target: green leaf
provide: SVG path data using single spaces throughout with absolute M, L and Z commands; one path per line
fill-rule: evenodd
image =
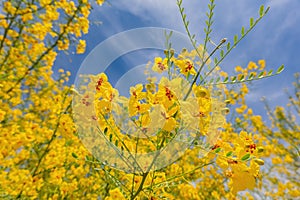
M 188 80 L 190 76 L 190 72 L 188 72 L 187 77 Z
M 77 159 L 78 158 L 77 153 L 76 155 L 73 151 L 72 154 L 72 156 Z
M 239 81 L 244 81 L 245 77 L 243 74 L 242 74 L 240 78 L 239 77 Z
M 86 154 L 85 159 L 86 161 L 90 161 L 89 155 L 88 157 Z
M 229 41 L 227 44 L 227 51 L 230 50 L 231 46 Z
M 206 12 L 206 15 L 209 19 L 209 15 L 210 16 L 208 12 Z
M 199 76 L 201 83 L 204 79 L 202 75 L 200 75 L 200 78 Z
M 105 126 L 104 133 L 105 134 L 106 134 L 108 130 L 107 126 L 106 128 Z
M 244 25 L 241 30 L 241 35 L 244 36 L 245 34 L 245 30 Z
M 249 159 L 251 154 L 249 153 L 247 154 L 246 154 L 240 159 L 243 161 L 245 161 Z
M 215 153 L 219 153 L 221 150 L 221 148 L 219 146 L 215 151 Z
M 277 69 L 276 74 L 277 74 L 281 73 L 284 69 L 284 65 L 282 65 Z
M 238 77 L 235 76 L 231 77 L 231 82 L 235 82 L 237 78 Z
M 206 25 L 209 26 L 209 21 L 207 20 L 205 20 Z
M 218 63 L 218 59 L 216 58 L 214 58 L 214 62 L 215 64 Z
M 234 38 L 234 44 L 237 44 L 238 40 L 238 35 L 235 35 Z
M 210 84 L 213 83 L 214 79 L 215 78 L 213 78 L 212 79 L 211 78 L 209 82 Z
M 250 20 L 250 27 L 253 27 L 254 23 L 254 18 L 251 17 Z
M 254 74 L 252 73 L 251 73 L 248 78 L 248 80 L 252 80 L 254 78 Z
M 73 144 L 73 140 L 67 140 L 65 144 L 67 146 L 71 146 Z
M 227 153 L 226 156 L 227 157 L 231 156 L 233 153 L 232 151 L 231 151 Z
M 273 72 L 273 70 L 270 70 L 267 75 L 267 76 L 271 76 Z
M 219 83 L 221 79 L 219 76 L 216 80 L 216 83 Z
M 264 76 L 264 72 L 263 71 L 259 73 L 258 78 L 263 78 Z
M 115 146 L 118 147 L 118 140 L 115 141 Z
M 259 10 L 259 14 L 261 18 L 264 14 L 264 5 L 261 5 Z
M 228 82 L 229 78 L 230 77 L 226 77 L 223 82 L 225 83 Z
M 224 57 L 224 50 L 221 50 L 220 52 L 220 56 L 223 57 Z
M 112 142 L 112 134 L 110 134 L 109 137 L 109 141 Z

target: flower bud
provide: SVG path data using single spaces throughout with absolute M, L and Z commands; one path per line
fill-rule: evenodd
M 264 151 L 264 149 L 265 148 L 261 147 L 256 148 L 258 149 L 258 153 L 260 153 Z
M 206 97 L 207 95 L 207 91 L 205 89 L 201 89 L 196 93 L 200 96 L 198 97 Z
M 227 41 L 227 38 L 224 38 L 219 42 L 223 44 L 224 43 Z
M 173 57 L 175 53 L 175 50 L 174 49 L 170 49 L 170 53 L 171 57 Z
M 222 114 L 226 115 L 229 114 L 230 111 L 229 108 L 223 108 L 222 110 Z
M 259 165 L 264 165 L 264 160 L 260 159 L 254 159 L 255 162 Z
M 187 51 L 186 47 L 185 49 L 184 47 L 181 52 L 182 53 L 186 53 Z

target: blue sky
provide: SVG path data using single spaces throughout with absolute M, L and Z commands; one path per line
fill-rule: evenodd
M 247 99 L 256 114 L 260 114 L 266 116 L 260 99 L 265 96 L 271 106 L 278 105 L 284 106 L 287 102 L 284 88 L 292 92 L 293 73 L 300 72 L 300 58 L 298 54 L 300 53 L 300 13 L 298 10 L 300 7 L 300 1 L 296 0 L 223 0 L 221 1 L 216 1 L 215 18 L 215 22 L 213 27 L 212 40 L 216 43 L 223 38 L 227 38 L 232 41 L 233 35 L 240 32 L 241 25 L 247 27 L 249 23 L 249 17 L 258 17 L 258 10 L 261 4 L 269 5 L 271 8 L 268 14 L 225 60 L 220 66 L 229 73 L 233 72 L 234 67 L 238 65 L 245 67 L 249 61 L 257 61 L 260 59 L 265 59 L 267 64 L 267 69 L 275 69 L 284 63 L 285 67 L 285 71 L 278 76 L 255 82 L 250 86 L 250 93 Z M 107 3 L 100 7 L 95 5 L 91 13 L 90 18 L 91 23 L 89 33 L 82 38 L 87 39 L 87 46 L 86 53 L 82 55 L 67 55 L 61 52 L 56 61 L 54 69 L 63 68 L 72 71 L 71 81 L 74 81 L 74 76 L 84 59 L 94 47 L 111 36 L 124 31 L 136 28 L 145 27 L 160 27 L 172 29 L 180 32 L 185 33 L 184 29 L 176 3 L 176 0 L 114 0 Z M 197 35 L 197 39 L 200 44 L 204 37 L 203 29 L 204 27 L 205 13 L 208 1 L 194 1 L 182 0 L 190 23 L 190 30 Z M 140 61 L 146 62 L 154 55 L 158 55 L 158 52 L 149 50 L 147 55 L 151 55 L 150 58 L 143 53 L 131 54 L 126 55 L 114 62 L 114 65 L 120 66 L 116 73 L 128 70 L 124 64 L 135 66 L 141 64 Z M 140 62 L 134 61 L 138 57 Z M 110 74 L 115 74 L 112 70 Z

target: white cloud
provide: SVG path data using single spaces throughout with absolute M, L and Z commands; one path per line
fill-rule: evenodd
M 142 17 L 146 19 L 153 19 L 161 21 L 163 19 L 171 19 L 170 16 L 176 13 L 178 13 L 178 9 L 176 5 L 176 1 L 174 0 L 162 0 L 164 1 L 158 0 L 136 0 L 134 1 L 116 1 L 112 2 L 112 5 L 123 11 L 129 12 L 137 16 Z
M 269 0 L 268 2 L 271 7 L 281 7 L 286 5 L 290 3 L 291 2 L 293 1 L 291 0 Z
M 271 8 L 268 14 L 247 37 L 240 46 L 236 48 L 229 57 L 225 60 L 226 70 L 230 71 L 234 65 L 248 63 L 248 61 L 263 58 L 267 59 L 267 63 L 275 66 L 268 66 L 268 69 L 279 66 L 281 61 L 289 60 L 290 52 L 281 53 L 281 49 L 286 39 L 290 44 L 285 48 L 290 51 L 297 49 L 297 42 L 300 38 L 283 38 L 288 32 L 299 32 L 298 25 L 300 21 L 300 15 L 298 9 L 300 5 L 300 1 L 294 0 L 268 0 L 262 1 L 258 0 L 246 1 L 238 1 L 224 0 L 222 1 L 216 1 L 214 31 L 211 38 L 216 41 L 224 37 L 232 38 L 233 34 L 239 33 L 241 26 L 247 27 L 249 23 L 249 17 L 258 17 L 258 10 L 261 4 L 270 5 Z M 176 4 L 176 0 L 134 0 L 130 1 L 120 0 L 116 0 L 111 2 L 113 8 L 121 12 L 127 12 L 146 22 L 150 22 L 162 27 L 172 28 L 184 32 L 184 27 Z M 207 11 L 207 5 L 208 1 L 186 1 L 182 1 L 190 22 L 190 28 L 192 33 L 196 33 L 200 42 L 202 42 L 203 36 L 204 20 L 206 20 L 205 12 Z M 279 77 L 275 77 L 267 81 L 272 81 L 272 86 L 266 90 L 264 84 L 255 90 L 251 90 L 248 98 L 253 100 L 266 96 L 274 101 L 282 102 L 283 87 L 287 86 L 287 81 L 283 86 L 280 81 L 275 81 Z M 116 13 L 107 13 L 105 21 L 109 22 L 115 31 L 110 30 L 109 33 L 124 31 L 126 21 L 120 21 L 115 18 Z M 285 79 L 297 69 L 292 69 L 283 75 Z

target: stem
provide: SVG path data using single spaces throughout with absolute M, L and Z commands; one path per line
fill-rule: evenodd
M 245 35 L 249 35 L 248 34 L 257 24 L 268 12 L 270 8 L 269 6 L 262 15 L 256 20 L 255 21 L 253 25 L 251 26 L 250 27 L 246 32 L 246 33 L 241 36 L 242 37 L 238 39 L 231 48 L 227 50 L 227 52 L 223 55 L 225 56 L 221 57 L 219 61 L 215 63 L 214 67 L 212 67 L 212 69 L 207 73 L 203 79 L 204 80 L 201 80 L 200 84 L 204 83 L 203 82 L 215 69 L 224 59 L 232 50 L 233 49 L 234 49 L 241 40 L 247 36 Z
M 170 178 L 166 179 L 167 180 L 151 185 L 154 186 L 160 185 L 167 182 L 168 182 L 172 180 L 183 176 L 194 172 L 199 169 L 212 164 L 215 162 L 209 162 L 211 163 L 207 163 L 200 166 L 196 167 L 193 169 L 187 172 L 181 173 L 183 174 L 176 175 Z M 145 189 L 149 189 L 147 188 L 149 187 L 145 188 Z
M 117 138 L 122 144 L 125 148 L 129 154 L 129 157 L 132 157 L 134 161 L 134 163 L 136 163 L 139 169 L 142 171 L 142 168 L 141 167 L 134 156 L 133 156 L 128 148 L 124 142 L 122 138 L 120 138 L 116 132 L 114 130 L 112 124 L 108 122 L 108 121 L 102 113 L 101 114 L 103 118 L 104 118 L 106 122 L 113 131 L 114 134 Z M 118 148 L 114 148 L 114 146 L 113 145 L 114 150 L 119 154 L 119 156 L 124 162 L 128 167 L 130 167 L 130 163 L 131 164 L 129 160 L 122 155 L 122 153 L 121 151 L 120 153 Z M 107 143 L 111 143 L 107 138 L 105 135 L 105 133 L 101 131 L 99 127 L 97 127 L 99 131 L 105 139 Z M 135 169 L 134 170 L 135 172 Z
M 148 174 L 149 174 L 150 170 L 154 164 L 154 163 L 159 155 L 160 154 L 160 150 L 165 140 L 165 137 L 164 137 L 159 147 L 159 149 L 154 158 L 152 161 L 152 162 L 149 166 L 147 170 L 148 171 L 144 173 L 143 176 L 141 183 L 139 186 L 139 187 L 136 192 L 131 198 L 131 200 L 134 200 L 137 196 L 143 189 L 143 186 Z
M 181 8 L 182 0 L 177 0 L 177 3 L 181 16 L 184 26 L 190 40 L 192 45 L 196 52 L 200 59 L 201 57 L 201 55 L 196 45 L 196 40 L 194 39 L 195 35 L 192 36 L 189 30 L 188 26 L 189 22 L 187 21 L 186 20 L 186 14 L 184 14 L 184 9 L 182 6 Z
M 212 16 L 213 18 L 213 10 L 215 6 L 214 1 L 215 0 L 211 0 L 210 3 L 209 7 L 208 5 L 210 11 L 209 12 L 208 17 L 207 30 L 205 32 L 205 36 L 202 55 L 201 59 L 203 64 L 204 60 L 204 57 L 207 50 L 207 44 L 210 39 L 210 36 L 209 35 L 211 32 L 212 31 L 211 26 L 213 23 Z M 200 71 L 202 70 L 201 68 Z
M 138 190 L 137 191 L 131 198 L 131 200 L 134 200 L 141 191 L 142 191 L 144 183 L 146 179 L 148 174 L 149 174 L 149 170 L 148 172 L 144 173 L 143 176 L 141 183 L 139 186 Z
M 184 96 L 184 100 L 186 100 L 191 92 L 192 90 L 193 85 L 195 84 L 200 74 L 202 69 L 207 62 L 212 56 L 221 46 L 222 45 L 226 42 L 226 39 L 225 38 L 221 40 L 219 44 L 215 48 L 204 61 L 201 65 L 191 85 L 185 97 Z

